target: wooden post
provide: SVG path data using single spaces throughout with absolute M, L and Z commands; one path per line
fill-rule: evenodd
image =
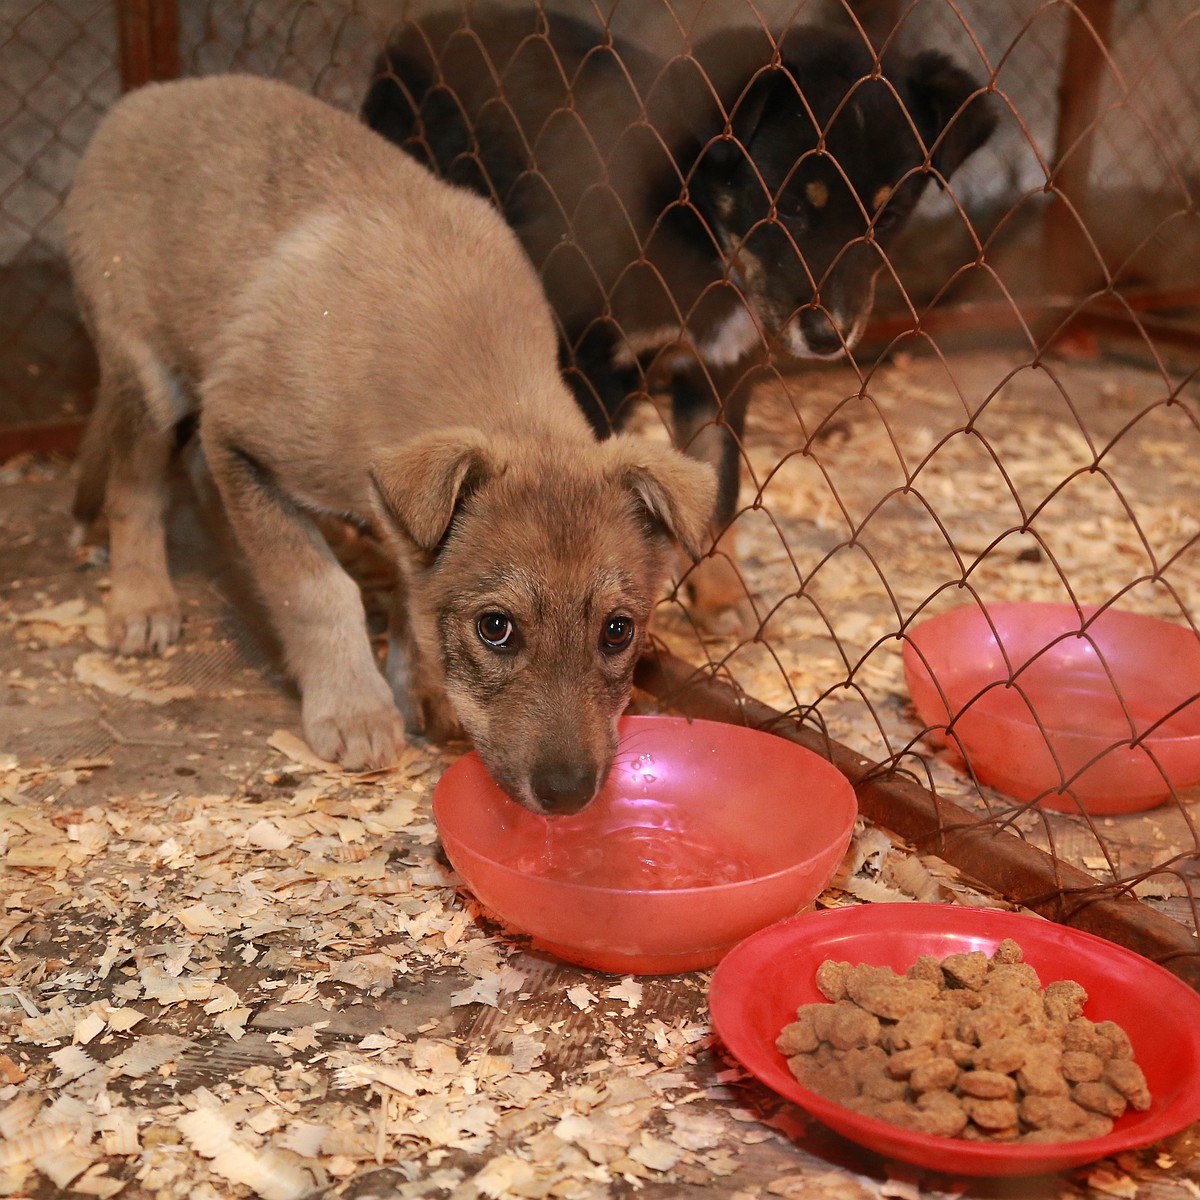
M 121 78 L 123 90 L 129 91 L 146 83 L 177 78 L 181 70 L 177 0 L 116 0 Z
M 1106 51 L 1110 48 L 1115 0 L 1076 0 L 1070 11 L 1065 50 L 1059 84 L 1059 110 L 1050 186 L 1056 192 L 1048 209 L 1045 226 L 1045 288 L 1055 294 L 1073 296 L 1089 293 L 1102 281 L 1102 270 L 1083 237 L 1072 209 L 1081 210 L 1089 194 L 1094 144 L 1094 127 L 1107 68 Z

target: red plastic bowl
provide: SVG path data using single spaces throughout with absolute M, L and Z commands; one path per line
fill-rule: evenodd
M 921 719 L 932 728 L 948 726 L 947 745 L 960 751 L 980 780 L 1021 801 L 1035 801 L 1048 808 L 1105 814 L 1144 811 L 1200 779 L 1200 638 L 1189 627 L 1126 612 L 1068 605 L 1029 603 L 995 603 L 986 607 L 966 606 L 924 621 L 910 632 L 902 653 L 909 690 Z
M 837 1132 L 875 1152 L 935 1170 L 966 1175 L 1022 1175 L 1061 1170 L 1162 1139 L 1200 1118 L 1200 996 L 1182 981 L 1143 957 L 1092 935 L 1031 916 L 945 905 L 895 902 L 805 914 L 756 933 L 728 954 L 715 972 L 709 995 L 713 1026 L 732 1055 L 765 1085 L 800 1105 Z M 1084 1014 L 1095 1021 L 1114 1019 L 1127 1031 L 1153 1097 L 1149 1111 L 1126 1113 L 1105 1137 L 1051 1144 L 992 1144 L 922 1135 L 853 1111 L 799 1085 L 774 1041 L 800 1005 L 824 1000 L 815 983 L 816 968 L 826 959 L 882 965 L 903 971 L 923 953 L 943 958 L 952 953 L 979 950 L 989 953 L 1007 936 L 1017 941 L 1044 984 L 1063 979 L 1077 980 L 1090 995 Z
M 448 858 L 471 891 L 502 923 L 563 960 L 611 973 L 675 973 L 711 966 L 748 934 L 801 910 L 821 893 L 844 856 L 857 814 L 855 794 L 843 775 L 820 756 L 773 735 L 722 723 L 648 716 L 623 718 L 617 765 L 599 796 L 578 815 L 545 819 L 515 804 L 494 783 L 476 754 L 468 754 L 447 770 L 434 791 L 434 814 Z

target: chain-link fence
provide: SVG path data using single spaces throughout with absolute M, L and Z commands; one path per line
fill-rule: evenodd
M 1102 929 L 1200 978 L 1193 952 L 1200 842 L 1191 816 L 1197 782 L 1170 756 L 1200 742 L 1200 674 L 1188 674 L 1191 647 L 1169 649 L 1159 666 L 1141 629 L 1117 650 L 1104 639 L 1109 609 L 1155 617 L 1195 634 L 1200 563 L 1196 472 L 1200 343 L 1200 107 L 1192 64 L 1200 47 L 1200 7 L 1192 0 L 917 0 L 913 3 L 757 0 L 468 5 L 266 0 L 172 6 L 160 1 L 121 8 L 126 78 L 241 70 L 283 78 L 350 109 L 360 107 L 373 77 L 386 85 L 369 117 L 440 172 L 493 195 L 542 267 L 563 328 L 564 364 L 591 413 L 721 461 L 727 489 L 715 551 L 658 611 L 658 655 L 642 682 L 696 711 L 759 720 L 819 746 L 859 780 L 864 812 L 1029 906 Z M 86 356 L 73 322 L 54 230 L 55 215 L 91 126 L 117 93 L 117 23 L 107 5 L 32 4 L 1 33 L 5 105 L 0 212 L 6 299 L 0 345 L 5 427 L 61 424 L 86 388 Z M 1068 760 L 1033 682 L 1047 644 L 1083 650 L 1115 699 L 1105 725 L 1070 703 L 1059 724 L 1099 742 Z M 929 617 L 964 606 L 978 615 L 996 674 L 958 696 L 918 630 Z M 1094 802 L 1084 784 L 1120 752 L 1145 758 L 1162 802 L 1121 814 L 1120 795 Z M 1003 732 L 1000 758 L 1018 766 L 1054 747 L 1052 779 L 1024 797 L 972 738 L 973 714 Z M 999 606 L 1015 601 L 1060 604 L 1069 615 L 1035 647 L 1020 651 Z M 905 647 L 913 669 L 932 668 L 947 710 L 919 717 L 903 667 Z M 870 256 L 876 289 L 837 293 L 840 273 L 860 251 Z M 755 140 L 774 121 L 805 145 L 785 164 Z M 782 278 L 802 280 L 785 303 L 770 289 Z M 921 62 L 943 89 L 932 111 Z M 810 79 L 793 64 L 821 45 Z M 128 33 L 157 21 L 157 40 Z M 841 31 L 819 44 L 814 23 Z M 1016 694 L 1017 712 L 988 709 Z

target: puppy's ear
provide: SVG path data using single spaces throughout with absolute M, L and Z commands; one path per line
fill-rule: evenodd
M 716 498 L 716 479 L 712 466 L 686 456 L 670 447 L 653 445 L 639 438 L 617 437 L 607 443 L 616 461 L 615 469 L 624 486 L 630 489 L 656 525 L 661 526 L 683 551 L 696 561 L 703 553 Z
M 464 500 L 499 469 L 482 432 L 471 428 L 440 430 L 380 456 L 369 467 L 376 512 L 388 528 L 402 540 L 428 555 L 434 554 L 445 537 L 455 513 Z
M 907 66 L 906 75 L 911 103 L 911 115 L 925 144 L 931 151 L 931 164 L 938 173 L 937 180 L 940 187 L 966 159 L 986 142 L 995 128 L 997 120 L 992 98 L 980 90 L 981 86 L 970 74 L 939 51 L 925 51 L 915 56 Z
M 788 71 L 781 68 L 770 68 L 749 80 L 741 93 L 733 96 L 729 102 L 732 106 L 728 115 L 728 129 L 720 132 L 731 134 L 710 142 L 705 158 L 709 165 L 730 174 L 746 159 L 750 157 L 750 147 L 769 105 L 788 102 L 783 97 L 784 92 L 794 95 L 795 85 Z

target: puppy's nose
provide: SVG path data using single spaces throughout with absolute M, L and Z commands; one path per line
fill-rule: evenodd
M 537 801 L 547 814 L 567 815 L 579 812 L 595 795 L 598 781 L 596 769 L 591 764 L 562 762 L 549 764 L 535 769 L 531 779 L 532 791 Z
M 845 336 L 832 321 L 826 311 L 820 308 L 810 308 L 802 311 L 799 318 L 801 331 L 808 347 L 812 353 L 820 355 L 830 355 L 843 352 L 846 345 Z

